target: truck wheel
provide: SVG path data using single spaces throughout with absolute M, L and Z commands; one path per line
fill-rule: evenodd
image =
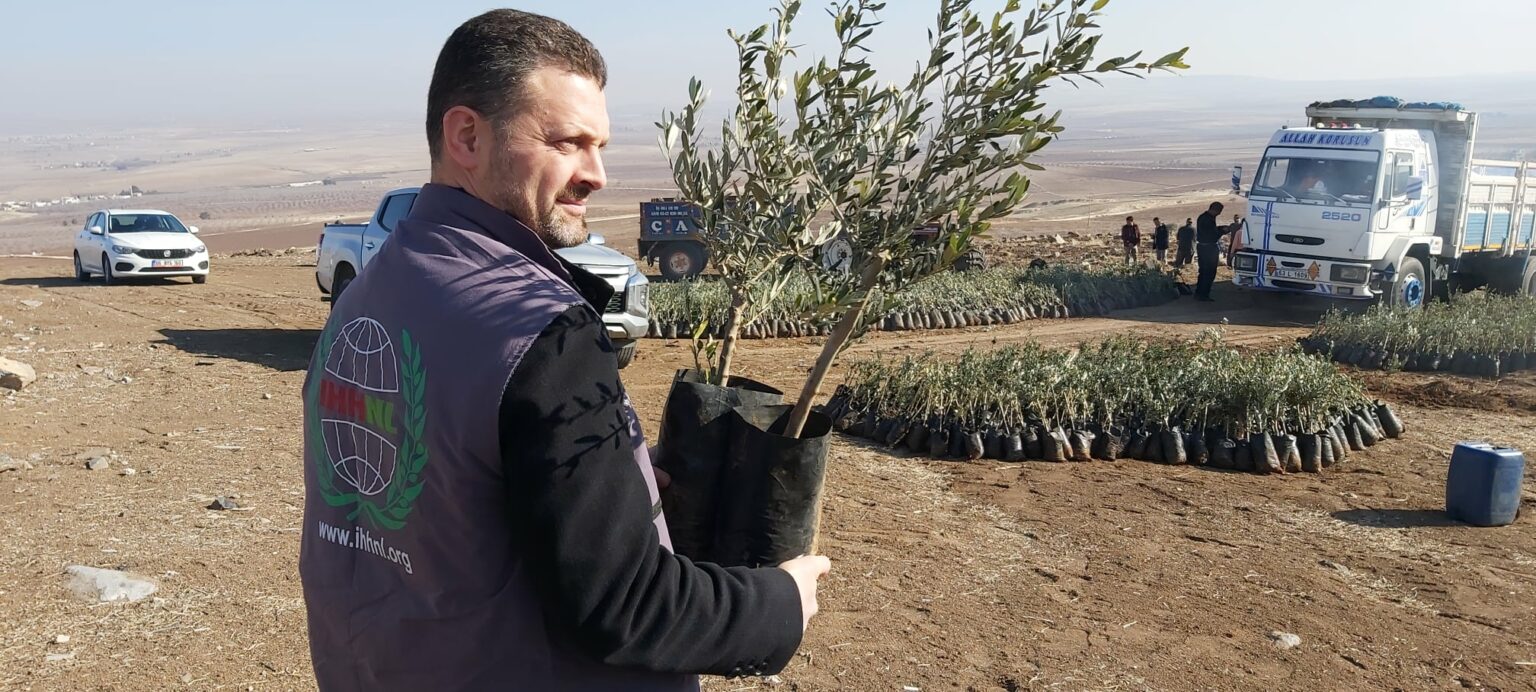
M 954 264 L 954 269 L 961 272 L 974 271 L 978 271 L 986 269 L 986 262 L 984 253 L 978 248 L 972 247 L 963 255 L 958 258 Z
M 356 277 L 349 265 L 342 264 L 336 268 L 330 305 L 333 310 L 345 290 Z
M 1522 261 L 1520 277 L 1517 282 L 1512 281 L 1507 292 L 1514 295 L 1520 295 L 1531 296 L 1536 295 L 1536 260 Z
M 617 365 L 620 370 L 626 367 L 634 360 L 637 349 L 638 341 L 626 341 L 617 345 L 616 353 L 617 355 Z
M 1409 257 L 1402 260 L 1389 294 L 1383 297 L 1383 302 L 1390 306 L 1414 309 L 1421 308 L 1432 293 L 1432 287 L 1420 260 Z
M 663 248 L 660 254 L 660 266 L 662 277 L 669 281 L 678 281 L 695 277 L 703 271 L 705 261 L 701 247 L 687 244 L 672 244 Z

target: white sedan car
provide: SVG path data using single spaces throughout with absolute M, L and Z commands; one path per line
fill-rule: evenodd
M 75 240 L 73 260 L 77 280 L 85 281 L 98 274 L 109 284 L 126 278 L 190 276 L 194 283 L 206 283 L 209 272 L 209 257 L 206 246 L 196 238 L 197 226 L 186 226 L 173 214 L 156 210 L 102 210 L 91 215 Z

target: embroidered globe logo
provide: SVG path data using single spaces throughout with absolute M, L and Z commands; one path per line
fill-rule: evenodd
M 397 465 L 398 451 L 396 445 L 379 433 L 393 431 L 392 408 L 371 397 L 365 397 L 356 408 L 364 413 L 362 422 L 337 418 L 324 418 L 320 421 L 322 434 L 328 455 L 336 474 L 363 495 L 372 496 L 384 491 L 393 480 Z M 391 394 L 399 392 L 400 372 L 394 343 L 379 322 L 365 317 L 353 320 L 340 330 L 325 363 L 325 371 L 337 379 L 370 393 Z

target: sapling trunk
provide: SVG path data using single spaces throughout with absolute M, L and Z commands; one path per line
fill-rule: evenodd
M 872 292 L 869 287 L 873 287 L 884 267 L 884 260 L 876 258 L 870 262 L 861 278 L 861 286 L 864 292 L 843 314 L 829 336 L 804 386 L 786 425 L 784 436 L 794 439 L 799 438 L 823 383 L 835 359 L 851 338 L 866 309 Z
M 714 384 L 725 386 L 732 374 L 733 359 L 735 352 L 735 348 L 740 338 L 742 329 L 742 319 L 746 304 L 746 297 L 737 291 L 733 291 L 731 306 L 729 310 L 726 325 L 726 334 L 720 349 L 716 371 L 717 380 Z

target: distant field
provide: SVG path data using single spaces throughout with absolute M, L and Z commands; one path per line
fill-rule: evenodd
M 367 216 L 385 190 L 424 182 L 428 177 L 426 149 L 415 123 L 307 129 L 224 131 L 193 129 L 99 132 L 65 136 L 0 138 L 0 200 L 52 200 L 74 195 L 111 195 L 136 186 L 147 194 L 128 200 L 98 200 L 17 212 L 0 212 L 0 254 L 63 250 L 90 212 L 104 207 L 149 207 L 169 210 L 213 237 L 231 234 L 217 245 L 240 249 L 259 246 L 270 230 L 274 247 L 294 238 L 313 238 L 322 222 Z M 1114 230 L 1125 214 L 1191 217 L 1212 200 L 1225 198 L 1231 165 L 1241 165 L 1250 176 L 1270 133 L 1286 119 L 1205 111 L 1181 113 L 1166 106 L 1144 109 L 1132 102 L 1087 107 L 1073 112 L 1066 132 L 1037 158 L 1048 169 L 1031 174 L 1032 188 L 1025 208 L 995 227 L 996 234 Z M 640 200 L 673 194 L 669 172 L 646 123 L 615 123 L 615 140 L 604 155 L 610 187 L 594 198 L 591 218 L 629 217 Z M 1517 118 L 1503 117 L 1486 134 L 1486 156 L 1520 155 L 1520 141 L 1536 141 L 1536 128 Z M 620 250 L 633 253 L 639 225 L 633 217 L 592 223 Z

